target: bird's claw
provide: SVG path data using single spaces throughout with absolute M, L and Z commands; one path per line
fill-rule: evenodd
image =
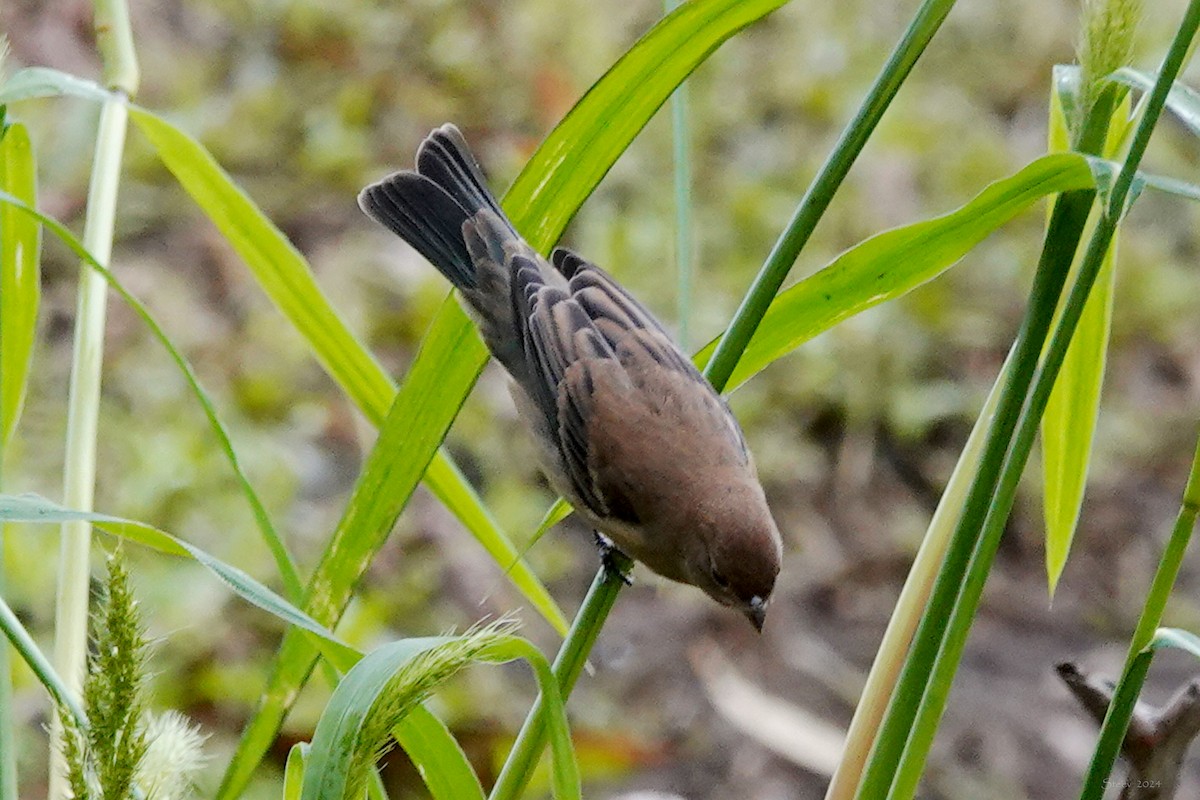
M 617 578 L 627 586 L 633 586 L 633 581 L 628 571 L 631 567 L 631 562 L 627 555 L 617 548 L 611 539 L 598 531 L 594 531 L 595 542 L 599 553 L 602 566 L 608 576 Z

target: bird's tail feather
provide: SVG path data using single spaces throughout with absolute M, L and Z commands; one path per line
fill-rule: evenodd
M 485 182 L 484 178 L 463 136 L 455 126 L 447 124 L 435 130 L 422 142 L 417 154 L 416 171 L 401 171 L 363 189 L 359 196 L 359 205 L 365 213 L 404 239 L 436 267 L 459 289 L 476 288 L 475 266 L 465 243 L 463 225 L 483 209 L 489 209 L 501 220 L 513 237 L 517 237 Z

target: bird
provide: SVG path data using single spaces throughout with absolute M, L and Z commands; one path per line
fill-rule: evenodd
M 770 511 L 742 430 L 726 402 L 683 353 L 656 318 L 608 273 L 569 249 L 557 246 L 547 260 L 524 241 L 500 207 L 461 131 L 449 122 L 432 131 L 417 148 L 414 170 L 400 170 L 363 189 L 357 199 L 363 212 L 407 242 L 449 280 L 493 356 L 507 372 L 518 414 L 532 432 L 542 470 L 550 484 L 604 540 L 666 579 L 696 586 L 721 605 L 741 611 L 760 633 L 782 561 L 781 534 Z

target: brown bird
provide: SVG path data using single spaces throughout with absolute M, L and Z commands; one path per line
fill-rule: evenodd
M 433 131 L 418 148 L 415 171 L 400 171 L 362 190 L 358 201 L 364 212 L 411 244 L 455 286 L 489 348 L 512 378 L 512 392 L 520 413 L 534 433 L 543 469 L 553 487 L 570 501 L 578 513 L 623 551 L 664 577 L 699 587 L 719 603 L 741 610 L 760 631 L 780 567 L 781 541 L 740 428 L 726 404 L 648 311 L 604 271 L 567 249 L 555 248 L 549 263 L 521 238 L 498 205 L 460 131 L 449 123 Z

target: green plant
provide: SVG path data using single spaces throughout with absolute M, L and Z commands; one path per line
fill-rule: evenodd
M 483 797 L 483 786 L 450 731 L 423 703 L 447 678 L 474 663 L 523 659 L 532 665 L 541 688 L 490 795 L 497 800 L 521 796 L 548 738 L 553 743 L 554 791 L 560 797 L 580 796 L 579 779 L 562 709 L 624 584 L 601 570 L 571 624 L 441 445 L 485 361 L 485 352 L 452 296 L 442 303 L 403 382 L 397 386 L 334 310 L 301 254 L 194 137 L 131 100 L 139 82 L 125 6 L 97 3 L 106 71 L 102 85 L 42 67 L 19 71 L 0 84 L 0 107 L 57 95 L 79 98 L 102 107 L 87 227 L 81 240 L 37 209 L 29 138 L 19 122 L 6 125 L 0 140 L 0 366 L 0 448 L 8 443 L 24 396 L 36 311 L 38 237 L 44 227 L 83 260 L 65 503 L 11 496 L 0 497 L 0 520 L 68 524 L 57 665 L 51 668 L 5 605 L 0 624 L 59 704 L 67 724 L 68 761 L 82 766 L 103 740 L 126 745 L 125 754 L 99 762 L 126 765 L 102 781 L 104 794 L 126 794 L 140 736 L 126 714 L 121 734 L 93 698 L 74 708 L 88 570 L 87 544 L 92 526 L 165 553 L 195 559 L 249 601 L 291 625 L 273 661 L 261 702 L 225 772 L 219 798 L 241 795 L 318 662 L 337 687 L 309 747 L 293 748 L 285 778 L 286 797 L 345 796 L 383 792 L 369 769 L 391 736 L 406 750 L 436 798 Z M 1062 70 L 1053 78 L 1057 138 L 1049 154 L 990 184 L 957 210 L 870 237 L 786 290 L 785 279 L 892 100 L 953 6 L 953 0 L 923 2 L 755 278 L 725 333 L 696 356 L 714 386 L 730 392 L 813 336 L 870 307 L 901 296 L 952 267 L 985 237 L 1042 198 L 1055 198 L 1024 324 L 942 500 L 877 660 L 829 797 L 913 797 L 1020 477 L 1040 422 L 1047 446 L 1051 590 L 1065 562 L 1082 495 L 1105 351 L 1108 305 L 1088 299 L 1094 280 L 1111 281 L 1110 244 L 1129 204 L 1146 185 L 1195 198 L 1196 188 L 1136 171 L 1163 107 L 1185 117 L 1198 106 L 1180 90 L 1168 97 L 1194 32 L 1200 5 L 1193 1 L 1166 62 L 1128 124 L 1128 88 L 1111 75 L 1127 62 L 1136 4 L 1089 2 L 1081 70 Z M 216 227 L 281 314 L 303 335 L 309 351 L 379 433 L 316 567 L 305 577 L 243 468 L 234 441 L 183 353 L 108 265 L 122 146 L 127 120 Z M 103 299 L 111 285 L 165 348 L 198 402 L 274 559 L 283 596 L 202 550 L 148 525 L 91 511 Z M 531 245 L 548 250 L 607 171 L 676 88 L 728 38 L 784 4 L 784 0 L 698 0 L 678 7 L 627 51 L 547 136 L 503 199 L 506 210 Z M 541 615 L 566 637 L 553 663 L 505 625 L 475 628 L 460 636 L 403 639 L 362 655 L 333 635 L 358 583 L 422 479 L 459 519 Z M 1191 483 L 1179 528 L 1153 588 L 1085 792 L 1108 776 L 1126 713 L 1149 664 L 1148 648 L 1195 516 Z M 12 722 L 0 714 L 0 771 L 12 776 Z M 681 170 L 678 250 L 687 262 L 686 173 Z M 70 777 L 75 794 L 89 790 L 83 766 Z M 1068 348 L 1077 324 L 1081 324 L 1088 350 Z M 1051 393 L 1064 362 L 1072 388 Z M 547 513 L 543 530 L 569 510 L 560 502 Z M 681 316 L 686 317 L 689 277 L 681 278 Z M 113 663 L 99 671 L 115 681 L 125 668 Z M 3 781 L 0 800 L 16 796 L 15 781 Z M 1090 243 L 1072 271 L 1079 241 Z

